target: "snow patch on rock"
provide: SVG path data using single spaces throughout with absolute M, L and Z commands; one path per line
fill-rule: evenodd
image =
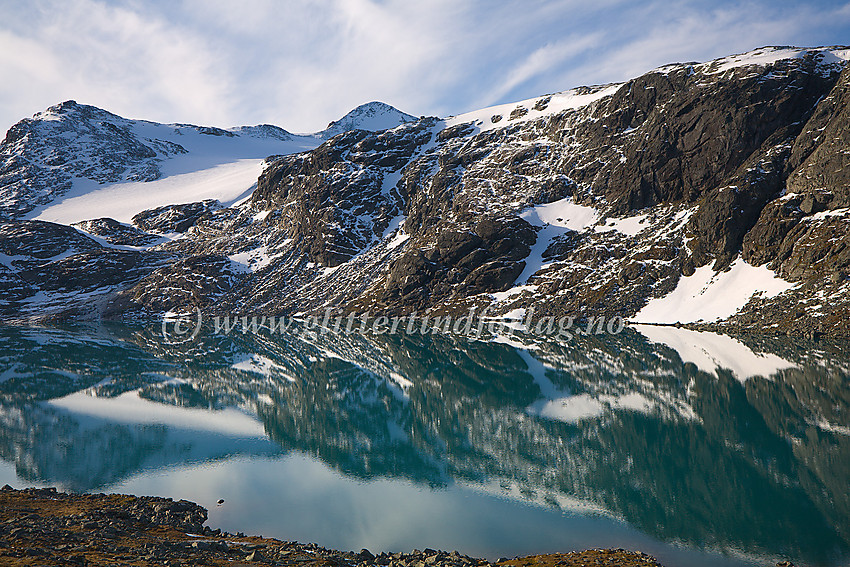
M 783 280 L 765 266 L 755 267 L 738 258 L 727 271 L 716 272 L 708 265 L 698 268 L 693 275 L 681 277 L 676 288 L 664 297 L 650 300 L 631 320 L 637 323 L 677 323 L 714 322 L 730 317 L 740 310 L 752 297 L 759 294 L 767 298 L 773 297 L 793 288 L 794 284 Z

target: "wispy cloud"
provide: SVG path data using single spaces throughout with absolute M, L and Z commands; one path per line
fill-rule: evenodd
M 3 108 L 38 110 L 67 98 L 77 98 L 88 103 L 102 105 L 113 111 L 133 115 L 151 112 L 163 118 L 205 119 L 216 121 L 228 118 L 229 94 L 204 40 L 182 31 L 159 17 L 141 14 L 128 8 L 108 5 L 90 0 L 81 0 L 55 5 L 21 17 L 31 18 L 32 28 L 0 33 L 0 68 L 6 87 L 0 95 Z
M 840 5 L 830 7 L 828 1 L 817 5 L 798 4 L 791 9 L 785 8 L 779 3 L 772 7 L 756 2 L 733 5 L 720 4 L 707 8 L 695 2 L 680 1 L 671 4 L 649 3 L 627 15 L 633 26 L 621 26 L 622 34 L 620 40 L 601 46 L 594 59 L 561 71 L 560 80 L 569 83 L 588 83 L 618 81 L 636 76 L 652 68 L 672 62 L 704 61 L 768 45 L 787 45 L 814 46 L 838 43 L 850 27 L 850 20 Z
M 132 0 L 40 0 L 36 3 L 0 4 L 0 127 L 64 99 L 73 98 L 129 116 L 220 125 L 271 122 L 296 131 L 315 131 L 358 104 L 377 98 L 414 114 L 449 114 L 588 84 L 623 80 L 670 61 L 704 60 L 768 44 L 817 45 L 839 43 L 850 35 L 850 2 L 825 0 L 720 0 L 628 1 L 528 0 L 524 1 L 374 0 L 190 0 L 143 3 Z
M 506 73 L 504 80 L 492 91 L 486 95 L 485 104 L 501 100 L 519 87 L 533 79 L 537 79 L 564 65 L 568 62 L 577 60 L 602 42 L 603 36 L 599 31 L 587 35 L 568 38 L 554 43 L 544 45 L 531 53 Z

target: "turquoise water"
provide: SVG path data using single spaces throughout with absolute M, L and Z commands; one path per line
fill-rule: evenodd
M 650 552 L 668 566 L 764 565 L 787 559 L 799 565 L 846 566 L 850 554 L 850 357 L 843 344 L 745 340 L 669 328 L 641 327 L 613 335 L 580 337 L 566 343 L 538 342 L 522 336 L 483 341 L 445 335 L 323 335 L 303 332 L 216 335 L 210 329 L 185 344 L 171 344 L 158 327 L 110 326 L 70 329 L 9 327 L 0 329 L 0 484 L 58 486 L 67 490 L 161 495 L 194 500 L 208 508 L 211 526 L 353 550 L 453 549 L 490 558 L 595 547 L 622 547 Z

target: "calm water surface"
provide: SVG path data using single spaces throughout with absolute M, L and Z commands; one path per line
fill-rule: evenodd
M 398 551 L 429 547 L 453 550 L 490 558 L 595 547 L 624 547 L 654 553 L 666 566 L 771 565 L 786 558 L 800 565 L 850 565 L 850 358 L 846 344 L 745 340 L 669 328 L 641 327 L 613 336 L 584 337 L 565 343 L 531 343 L 526 340 L 470 341 L 463 337 L 284 334 L 203 334 L 187 344 L 170 345 L 155 327 L 101 326 L 71 329 L 0 327 L 0 484 L 58 486 L 66 490 L 160 495 L 193 500 L 209 508 L 210 526 L 339 548 Z

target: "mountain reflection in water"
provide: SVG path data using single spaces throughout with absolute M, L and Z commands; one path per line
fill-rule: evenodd
M 457 485 L 471 486 L 556 511 L 611 517 L 670 545 L 722 551 L 745 557 L 784 557 L 824 566 L 846 561 L 850 547 L 850 361 L 845 345 L 738 339 L 677 329 L 639 326 L 616 336 L 581 337 L 565 344 L 531 343 L 523 347 L 443 335 L 318 335 L 300 332 L 284 335 L 203 335 L 184 345 L 167 344 L 155 328 L 106 326 L 80 330 L 9 327 L 0 330 L 0 458 L 14 466 L 19 481 L 55 485 L 78 491 L 105 490 L 143 473 L 200 463 L 228 462 L 243 457 L 304 454 L 352 479 L 405 481 L 434 491 Z

